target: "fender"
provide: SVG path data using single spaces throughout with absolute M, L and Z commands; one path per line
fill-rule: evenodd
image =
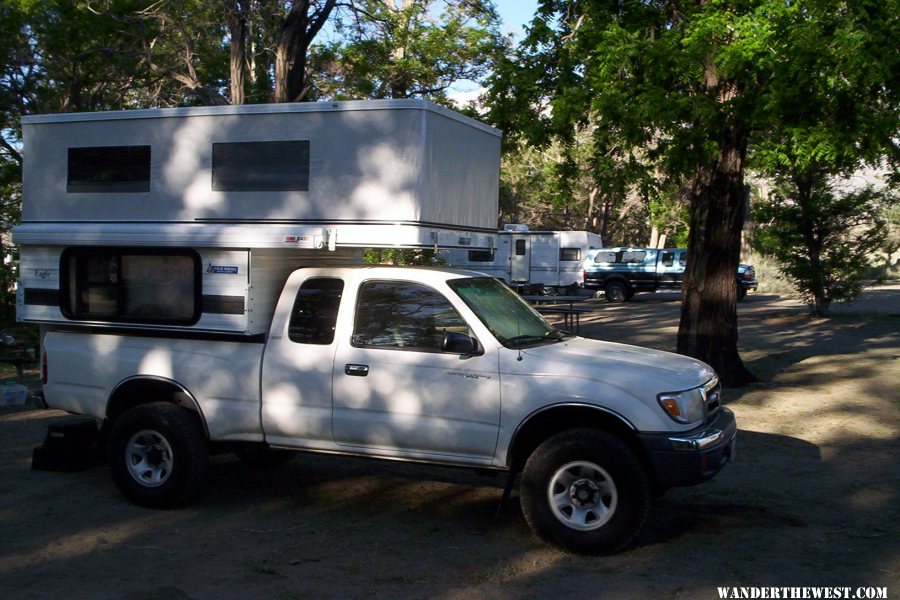
M 607 408 L 583 402 L 575 401 L 567 401 L 541 407 L 529 414 L 519 423 L 510 439 L 510 442 L 507 448 L 505 462 L 507 466 L 511 466 L 511 462 L 510 454 L 512 449 L 516 448 L 516 445 L 522 432 L 534 422 L 533 420 L 537 417 L 551 411 L 555 412 L 564 411 L 568 412 L 568 409 L 589 412 L 595 412 L 602 415 L 606 418 L 612 419 L 632 432 L 637 432 L 637 428 L 624 416 Z
M 119 382 L 112 390 L 107 401 L 106 416 L 108 421 L 112 421 L 129 408 L 146 402 L 163 400 L 171 402 L 194 412 L 199 416 L 205 435 L 209 438 L 209 433 L 205 416 L 199 404 L 193 394 L 177 381 L 168 378 L 155 375 L 133 375 Z M 138 397 L 135 401 L 128 402 L 128 388 L 134 388 L 140 392 L 148 394 L 145 398 Z M 170 393 L 170 398 L 149 397 L 149 393 L 155 393 L 164 389 Z

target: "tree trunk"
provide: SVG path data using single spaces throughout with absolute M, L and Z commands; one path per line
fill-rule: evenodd
M 830 301 L 825 282 L 825 275 L 821 262 L 822 249 L 823 245 L 820 233 L 816 227 L 815 220 L 812 214 L 814 210 L 812 197 L 813 177 L 798 177 L 794 180 L 797 190 L 797 203 L 799 210 L 799 229 L 804 241 L 807 257 L 809 261 L 809 291 L 813 298 L 812 310 L 815 315 L 824 317 L 829 315 Z
M 247 61 L 246 54 L 247 30 L 247 10 L 246 1 L 232 0 L 229 7 L 230 53 L 230 70 L 231 84 L 230 89 L 231 103 L 235 105 L 245 104 L 245 77 Z
M 395 20 L 398 26 L 394 36 L 395 47 L 391 51 L 391 60 L 397 67 L 393 71 L 389 87 L 391 99 L 403 99 L 409 96 L 410 79 L 409 74 L 401 65 L 406 56 L 406 37 L 409 31 L 413 30 L 410 20 L 413 16 L 410 10 L 414 4 L 414 0 L 402 0 L 399 7 L 392 3 L 386 3 L 387 8 L 395 13 Z M 404 21 L 400 21 L 401 14 L 406 17 Z
M 309 46 L 330 15 L 336 0 L 325 0 L 317 10 L 310 0 L 296 0 L 282 24 L 275 51 L 275 83 L 274 102 L 296 102 L 305 100 L 309 91 L 309 84 L 306 79 L 306 60 Z
M 746 156 L 749 131 L 733 124 L 722 128 L 716 141 L 720 154 L 713 164 L 697 168 L 691 187 L 691 220 L 687 262 L 682 292 L 682 306 L 677 342 L 677 352 L 702 360 L 714 368 L 725 386 L 739 386 L 757 380 L 744 366 L 738 352 L 737 301 L 736 273 L 740 258 L 741 235 L 744 219 L 743 167 Z M 731 84 L 723 95 L 733 98 L 739 91 Z

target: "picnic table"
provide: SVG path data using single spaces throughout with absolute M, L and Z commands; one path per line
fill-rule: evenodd
M 527 301 L 535 306 L 540 313 L 550 315 L 554 314 L 563 316 L 564 325 L 577 334 L 580 328 L 580 315 L 588 311 L 588 309 L 578 308 L 574 306 L 576 302 L 584 301 L 587 297 L 571 295 L 565 296 L 546 296 L 528 295 L 522 297 Z M 568 307 L 562 306 L 568 303 Z

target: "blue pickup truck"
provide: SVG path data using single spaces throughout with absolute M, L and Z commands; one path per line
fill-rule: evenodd
M 584 273 L 584 288 L 603 290 L 608 302 L 624 302 L 630 300 L 636 292 L 680 291 L 687 260 L 687 249 L 667 249 L 620 247 L 590 250 L 582 265 Z M 750 290 L 755 290 L 758 286 L 753 265 L 740 264 L 736 273 L 737 299 L 742 300 Z

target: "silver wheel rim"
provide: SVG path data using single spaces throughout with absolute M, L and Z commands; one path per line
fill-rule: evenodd
M 171 475 L 173 466 L 172 449 L 167 439 L 157 431 L 147 429 L 139 431 L 130 438 L 126 446 L 125 455 L 126 468 L 133 479 L 144 487 L 157 487 L 163 485 Z
M 550 480 L 547 491 L 551 510 L 556 518 L 569 528 L 581 531 L 590 531 L 600 528 L 610 520 L 615 512 L 617 504 L 617 491 L 613 480 L 605 470 L 594 463 L 585 461 L 570 462 L 558 469 Z

